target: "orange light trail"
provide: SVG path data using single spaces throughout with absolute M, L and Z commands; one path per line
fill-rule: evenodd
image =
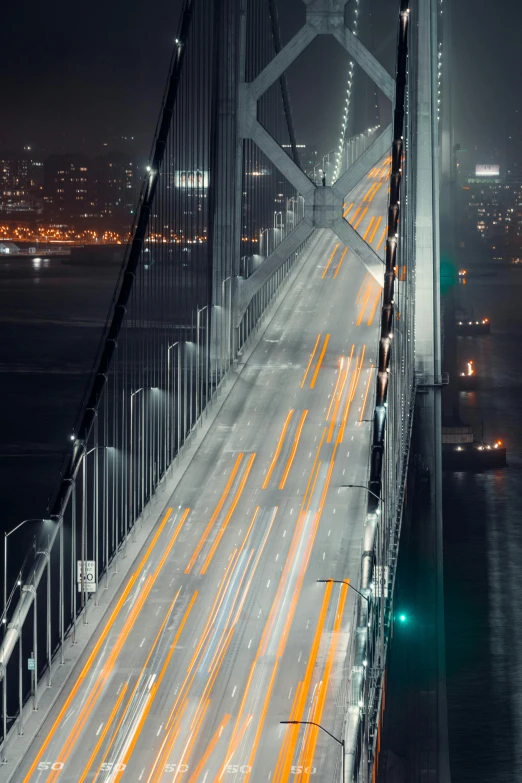
M 375 218 L 373 215 L 370 219 L 370 220 L 366 229 L 365 230 L 362 238 L 366 241 L 368 235 L 372 228 Z
M 337 243 L 334 248 L 330 256 L 327 264 L 321 276 L 321 279 L 324 279 L 332 262 L 335 255 L 341 243 Z
M 350 408 L 354 398 L 358 384 L 362 369 L 366 347 L 364 344 L 360 359 L 356 365 L 356 370 L 352 379 L 352 384 L 348 396 L 342 421 L 339 430 L 337 440 L 337 444 L 342 443 L 346 426 Z
M 300 385 L 300 389 L 304 387 L 308 373 L 314 358 L 321 336 L 320 333 L 317 337 L 314 347 L 307 366 L 303 377 Z
M 364 218 L 368 210 L 368 207 L 365 207 L 357 219 L 352 225 L 354 229 L 357 229 L 360 224 Z
M 371 277 L 368 281 L 365 293 L 356 322 L 356 326 L 360 326 L 362 322 L 367 305 L 370 298 L 373 286 L 373 280 Z
M 359 303 L 364 289 L 370 277 L 370 275 L 367 271 L 361 285 L 358 294 L 356 298 L 356 304 L 358 304 Z
M 294 442 L 278 489 L 284 489 L 289 473 L 293 463 L 298 446 L 304 424 L 306 417 L 308 413 L 308 410 L 304 410 L 301 417 L 294 440 Z
M 381 237 L 377 246 L 377 250 L 380 250 L 384 242 L 387 232 L 387 228 L 386 226 L 383 230 Z
M 105 739 L 116 716 L 126 693 L 128 685 L 128 683 L 124 683 L 122 689 L 106 723 L 103 729 L 81 777 L 79 778 L 78 783 L 84 783 L 90 769 Z
M 292 623 L 309 561 L 316 536 L 334 468 L 337 443 L 334 448 L 322 491 L 317 511 L 313 516 L 313 522 L 309 533 L 303 560 L 297 578 L 292 600 L 285 618 L 285 623 L 276 655 L 276 661 L 269 686 L 266 692 L 263 709 L 257 725 L 255 738 L 249 758 L 248 765 L 252 768 L 256 755 L 258 742 L 262 731 L 279 661 L 284 652 L 290 627 Z M 304 519 L 300 527 L 296 526 L 296 530 L 300 535 L 304 524 L 305 513 L 301 512 L 300 516 Z M 315 487 L 315 480 L 308 505 L 309 508 Z M 278 592 L 282 585 L 286 588 L 283 578 L 279 584 Z M 247 772 L 245 778 L 248 782 L 251 772 Z M 290 561 L 287 557 L 285 568 Z M 320 463 L 316 478 L 319 473 Z M 294 554 L 292 552 L 292 561 Z
M 372 244 L 373 242 L 378 229 L 383 219 L 383 217 L 382 216 L 378 216 L 375 221 L 374 225 L 373 230 L 369 239 L 369 244 Z
M 198 591 L 195 591 L 184 613 L 183 618 L 177 630 L 159 675 L 152 686 L 149 699 L 134 733 L 133 737 L 126 751 L 122 761 L 123 767 L 127 766 L 146 719 L 149 713 L 167 669 L 174 651 L 178 644 L 181 635 L 192 609 L 198 595 Z M 116 774 L 115 781 L 119 779 L 123 773 L 123 769 Z M 166 623 L 170 615 L 173 603 L 167 614 L 164 622 Z M 126 712 L 132 703 L 132 697 L 130 697 Z M 101 770 L 103 761 L 98 770 L 96 778 Z
M 368 326 L 372 325 L 376 310 L 381 298 L 381 294 L 382 292 L 380 286 L 378 286 L 373 304 L 370 313 L 367 324 Z
M 338 413 L 344 390 L 350 371 L 355 346 L 353 343 L 351 350 L 341 387 L 338 394 L 333 413 L 331 418 L 326 442 L 329 443 L 332 441 L 333 434 L 337 419 Z
M 138 567 L 131 577 L 109 619 L 104 626 L 103 630 L 77 680 L 51 728 L 22 783 L 27 783 L 36 769 L 43 755 L 46 751 L 60 723 L 69 710 L 71 704 L 89 671 L 92 664 L 103 644 L 128 597 L 134 585 L 146 563 L 167 523 L 172 512 L 172 508 L 168 508 L 157 530 Z
M 299 696 L 289 717 L 291 720 L 302 721 L 305 710 L 306 701 L 314 671 L 333 586 L 333 582 L 328 582 L 324 592 L 323 599 L 303 681 L 300 683 Z M 298 726 L 291 726 L 287 732 L 277 762 L 274 783 L 282 783 L 288 779 L 294 755 L 299 732 Z
M 338 635 L 341 627 L 346 599 L 348 592 L 348 585 L 340 587 L 340 593 L 337 610 L 326 663 L 323 674 L 319 696 L 316 703 L 310 719 L 313 722 L 320 724 L 322 719 L 333 664 L 338 640 Z M 319 729 L 315 726 L 309 726 L 308 737 L 304 747 L 302 755 L 303 761 L 303 780 L 309 781 L 310 777 L 310 766 L 313 762 L 317 741 Z
M 264 481 L 262 488 L 263 490 L 267 488 L 277 461 L 281 452 L 288 427 L 295 409 L 291 409 L 287 415 L 275 452 Z
M 206 573 L 219 544 L 224 533 L 236 508 L 247 481 L 256 456 L 254 452 L 249 459 L 242 478 L 229 510 L 213 542 L 202 566 L 200 572 L 201 576 Z
M 343 213 L 343 218 L 345 218 L 349 215 L 348 214 L 354 205 L 354 202 L 353 202 L 348 205 Z
M 226 485 L 215 509 L 185 569 L 185 575 L 190 573 L 197 559 L 226 500 L 235 479 L 244 455 L 243 453 L 239 453 Z
M 330 337 L 330 334 L 326 334 L 321 352 L 319 356 L 316 368 L 310 384 L 310 388 L 313 389 L 315 385 L 321 365 L 327 348 Z
M 100 696 L 103 689 L 112 671 L 118 656 L 132 628 L 135 621 L 147 599 L 168 556 L 191 509 L 186 508 L 153 574 L 148 576 L 141 592 L 126 620 L 122 630 L 116 640 L 113 648 L 85 702 L 59 754 L 58 759 L 64 765 L 74 747 L 79 736 Z M 63 767 L 52 771 L 47 780 L 50 783 L 59 777 Z
M 204 768 L 224 730 L 230 720 L 231 716 L 230 714 L 225 714 L 218 728 L 214 734 L 204 753 L 188 781 L 188 783 L 196 783 L 197 780 Z
M 368 380 L 367 382 L 363 400 L 363 403 L 361 408 L 361 412 L 359 420 L 361 422 L 363 421 L 365 408 L 368 395 L 371 383 L 372 375 L 371 370 L 368 374 Z
M 344 375 L 343 371 L 344 365 L 344 358 L 346 357 L 341 357 L 339 363 L 339 370 L 337 374 L 337 378 L 334 389 L 327 412 L 326 417 L 326 421 L 328 421 L 330 416 L 331 410 L 336 398 L 338 387 L 342 377 Z
M 361 209 L 361 206 L 357 207 L 349 222 L 350 222 L 353 227 L 353 222 L 357 217 Z
M 336 279 L 347 252 L 349 247 L 345 247 L 345 248 L 342 254 L 339 262 L 335 270 L 333 277 L 334 281 Z

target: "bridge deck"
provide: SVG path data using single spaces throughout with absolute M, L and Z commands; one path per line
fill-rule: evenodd
M 350 642 L 354 594 L 339 585 L 316 584 L 318 578 L 352 579 L 357 584 L 366 496 L 364 490 L 339 488 L 344 484 L 363 484 L 367 476 L 369 424 L 361 421 L 370 414 L 381 290 L 350 251 L 345 253 L 331 233 L 325 232 L 297 277 L 246 365 L 192 466 L 169 501 L 163 522 L 149 541 L 132 576 L 107 615 L 107 622 L 86 653 L 67 693 L 60 698 L 15 777 L 16 781 L 114 781 L 120 778 L 151 783 L 163 780 L 208 783 L 221 780 L 286 781 L 299 766 L 320 780 L 334 780 L 340 756 L 328 737 L 278 723 L 291 718 L 320 721 L 339 736 L 343 720 L 335 690 Z M 363 235 L 373 219 L 366 238 L 382 251 L 383 219 L 374 231 L 377 217 L 384 213 L 387 182 L 374 172 L 351 195 L 349 217 Z M 375 199 L 365 195 L 380 181 Z

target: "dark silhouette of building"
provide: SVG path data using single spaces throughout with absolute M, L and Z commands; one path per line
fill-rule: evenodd
M 18 151 L 12 151 L 0 152 L 0 216 L 8 218 L 19 216 L 27 216 L 41 213 L 43 208 L 43 196 L 42 192 L 43 180 L 43 162 L 33 153 L 28 149 L 22 152 Z

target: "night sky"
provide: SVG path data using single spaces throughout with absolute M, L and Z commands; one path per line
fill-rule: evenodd
M 82 7 L 62 0 L 48 4 L 27 0 L 23 3 L 10 3 L 3 9 L 2 73 L 0 80 L 2 99 L 2 123 L 0 129 L 0 148 L 19 148 L 31 144 L 48 152 L 82 149 L 89 153 L 102 151 L 103 142 L 118 148 L 118 137 L 135 136 L 140 154 L 146 155 L 150 143 L 170 57 L 181 0 L 154 0 L 146 5 L 136 0 L 121 2 L 94 0 Z M 469 148 L 477 144 L 483 157 L 491 149 L 504 147 L 508 124 L 515 109 L 521 109 L 519 36 L 522 25 L 522 3 L 511 0 L 495 5 L 488 0 L 453 0 L 454 77 L 456 141 Z M 289 74 L 291 97 L 298 135 L 304 141 L 316 143 L 323 153 L 333 144 L 339 123 L 337 101 L 346 76 L 346 57 L 340 48 L 324 39 L 315 44 Z M 397 3 L 386 0 L 361 0 L 362 39 L 377 53 L 388 68 L 393 69 Z M 304 17 L 301 0 L 279 0 L 280 20 L 285 41 Z M 365 105 L 373 103 L 369 93 L 364 97 Z

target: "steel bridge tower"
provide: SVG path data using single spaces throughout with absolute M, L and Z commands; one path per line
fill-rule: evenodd
M 35 651 L 44 627 L 45 653 L 35 654 L 34 699 L 41 679 L 64 661 L 62 648 L 97 601 L 88 595 L 83 567 L 79 579 L 81 600 L 77 601 L 75 560 L 96 562 L 96 582 L 116 566 L 158 488 L 166 483 L 177 459 L 194 437 L 263 316 L 320 231 L 332 230 L 383 287 L 366 515 L 355 631 L 349 666 L 351 694 L 344 725 L 346 779 L 368 783 L 376 777 L 386 658 L 393 620 L 393 593 L 410 455 L 414 450 L 428 487 L 417 523 L 431 577 L 422 583 L 423 620 L 418 649 L 423 689 L 420 695 L 415 780 L 449 782 L 445 691 L 441 484 L 441 354 L 439 272 L 439 148 L 437 106 L 438 0 L 402 0 L 398 5 L 397 69 L 393 78 L 345 23 L 346 0 L 306 0 L 306 23 L 284 47 L 279 38 L 275 1 L 267 0 L 266 26 L 271 38 L 263 60 L 254 64 L 247 40 L 252 32 L 247 0 L 186 0 L 163 104 L 130 244 L 86 399 L 48 516 L 49 520 L 29 566 L 22 569 L 2 615 L 5 632 L 0 649 L 0 675 L 3 685 L 4 741 L 6 737 L 6 681 L 16 669 L 24 635 L 32 635 Z M 286 70 L 317 36 L 332 36 L 390 101 L 393 119 L 332 184 L 318 185 L 300 166 L 285 77 Z M 392 159 L 384 262 L 343 216 L 346 195 L 388 154 Z M 286 227 L 275 213 L 273 225 L 261 231 L 248 198 L 254 176 L 261 178 L 267 160 L 285 183 Z M 24 694 L 19 673 L 17 730 L 23 731 Z M 51 584 L 51 562 L 57 567 L 59 585 Z M 210 92 L 197 88 L 202 71 Z M 36 612 L 44 599 L 48 615 Z M 375 585 L 379 602 L 369 601 Z M 200 58 L 202 45 L 212 53 Z

